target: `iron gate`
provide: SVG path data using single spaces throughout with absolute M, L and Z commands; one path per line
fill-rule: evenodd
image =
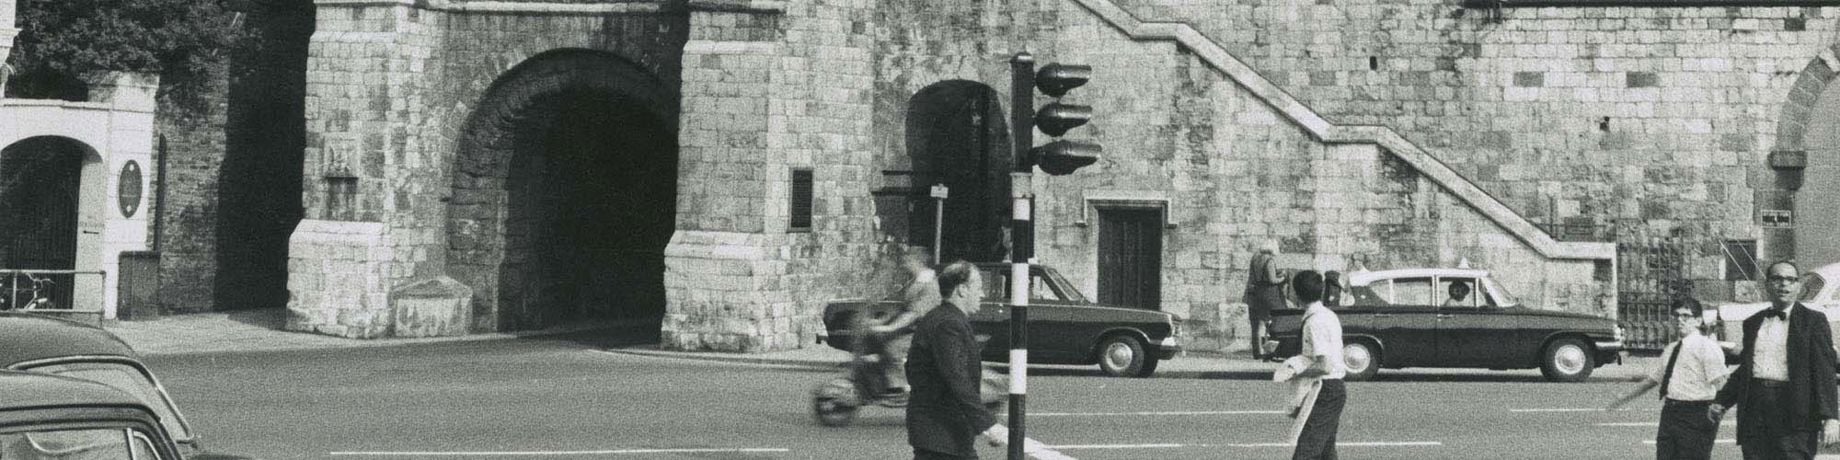
M 1714 241 L 1688 241 L 1670 238 L 1617 243 L 1619 285 L 1617 319 L 1625 334 L 1625 346 L 1633 352 L 1658 352 L 1680 337 L 1671 314 L 1671 308 L 1679 300 L 1695 296 L 1692 279 L 1719 279 L 1718 273 L 1692 273 L 1695 260 L 1705 257 L 1721 255 L 1723 248 Z

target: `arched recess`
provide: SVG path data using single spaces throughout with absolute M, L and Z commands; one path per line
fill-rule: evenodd
M 500 76 L 489 88 L 459 134 L 448 220 L 447 274 L 474 288 L 475 330 L 521 330 L 594 319 L 663 319 L 663 252 L 676 226 L 678 94 L 639 66 L 611 53 L 565 48 L 536 55 Z
M 949 191 L 944 207 L 943 226 L 940 232 L 940 260 L 997 261 L 1006 258 L 1008 241 L 1004 232 L 1009 220 L 1010 172 L 1013 163 L 1008 128 L 998 93 L 983 83 L 963 80 L 950 80 L 932 84 L 920 90 L 910 99 L 906 119 L 906 147 L 914 174 L 913 186 L 917 189 L 909 218 L 910 244 L 931 246 L 934 240 L 935 204 L 924 191 L 933 184 L 945 184 Z
M 0 269 L 100 270 L 101 261 L 107 179 L 102 158 L 97 150 L 81 141 L 59 136 L 38 136 L 26 138 L 0 149 Z M 103 280 L 98 276 L 49 275 L 54 284 L 52 298 L 59 306 L 91 308 L 101 305 Z
M 1791 89 L 1778 120 L 1776 142 L 1760 176 L 1767 179 L 1758 185 L 1756 203 L 1766 243 L 1762 260 L 1794 258 L 1807 268 L 1840 261 L 1840 234 L 1832 230 L 1840 225 L 1840 208 L 1832 204 L 1840 201 L 1840 93 L 1830 84 L 1836 76 L 1833 57 L 1839 45 L 1824 51 L 1801 71 Z M 1782 223 L 1782 217 L 1789 217 L 1789 223 Z

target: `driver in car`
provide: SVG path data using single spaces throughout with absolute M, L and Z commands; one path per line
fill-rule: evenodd
M 1472 289 L 1467 282 L 1457 281 L 1451 284 L 1448 290 L 1450 298 L 1443 302 L 1442 306 L 1451 307 L 1457 307 L 1470 306 L 1472 303 L 1469 299 Z

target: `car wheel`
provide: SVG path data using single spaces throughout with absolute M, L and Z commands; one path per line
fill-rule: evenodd
M 1135 338 L 1125 335 L 1111 335 L 1102 340 L 1098 348 L 1099 354 L 1098 358 L 1100 370 L 1108 376 L 1118 376 L 1141 377 L 1148 375 L 1145 368 L 1150 360 L 1146 354 L 1144 345 Z
M 815 419 L 821 424 L 827 426 L 845 426 L 851 423 L 858 409 L 854 383 L 845 378 L 838 378 L 823 384 L 813 392 L 812 408 Z
M 1350 341 L 1345 344 L 1343 352 L 1344 362 L 1347 369 L 1345 380 L 1350 381 L 1360 381 L 1372 379 L 1377 373 L 1380 367 L 1380 356 L 1377 349 L 1369 343 L 1364 341 Z
M 1574 338 L 1563 338 L 1550 343 L 1542 354 L 1541 369 L 1545 378 L 1551 381 L 1566 382 L 1582 381 L 1590 375 L 1596 366 L 1591 348 L 1581 340 Z

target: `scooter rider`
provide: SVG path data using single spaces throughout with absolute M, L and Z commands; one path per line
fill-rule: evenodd
M 909 247 L 902 254 L 901 265 L 911 276 L 911 280 L 901 289 L 902 309 L 885 323 L 871 327 L 871 332 L 881 340 L 880 355 L 885 373 L 889 396 L 906 396 L 910 389 L 905 372 L 908 353 L 911 346 L 914 323 L 926 313 L 943 302 L 934 270 L 928 266 L 928 257 L 924 247 Z

